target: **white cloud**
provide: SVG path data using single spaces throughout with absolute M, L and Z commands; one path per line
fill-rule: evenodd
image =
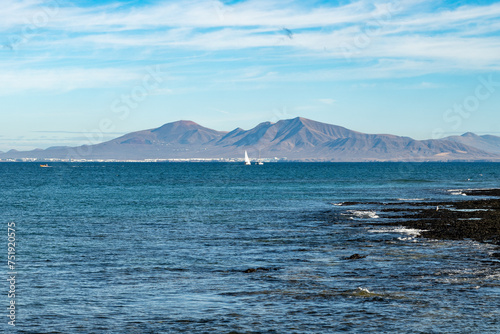
M 336 102 L 336 100 L 329 98 L 325 98 L 323 99 L 319 99 L 318 101 L 324 104 L 331 105 L 335 102 Z
M 499 70 L 500 39 L 495 32 L 500 32 L 500 3 L 483 6 L 464 6 L 453 9 L 432 9 L 435 4 L 429 0 L 393 1 L 374 1 L 361 0 L 336 6 L 328 5 L 311 8 L 297 1 L 257 0 L 250 0 L 229 6 L 214 0 L 198 0 L 166 2 L 134 7 L 118 2 L 106 6 L 79 7 L 55 0 L 6 1 L 0 14 L 0 27 L 6 37 L 19 36 L 25 28 L 34 25 L 35 38 L 29 38 L 19 47 L 23 54 L 36 54 L 26 69 L 26 57 L 5 61 L 13 65 L 0 70 L 0 87 L 6 91 L 21 89 L 71 89 L 112 85 L 134 80 L 136 70 L 127 70 L 127 64 L 122 68 L 105 68 L 104 64 L 94 66 L 103 68 L 85 69 L 94 59 L 111 61 L 123 57 L 132 64 L 142 57 L 148 60 L 178 52 L 208 52 L 207 61 L 214 61 L 220 52 L 245 51 L 249 59 L 287 64 L 310 64 L 310 69 L 304 72 L 298 65 L 293 73 L 283 73 L 276 69 L 279 65 L 240 75 L 234 80 L 259 81 L 286 80 L 304 78 L 315 80 L 339 80 L 359 78 L 399 77 L 464 70 Z M 321 71 L 315 70 L 314 64 L 318 60 L 331 59 L 332 65 Z M 67 60 L 69 70 L 60 68 L 53 59 Z M 259 49 L 274 50 L 268 59 L 262 57 Z M 17 45 L 0 48 L 0 52 L 6 52 Z M 293 39 L 283 33 L 284 28 L 292 33 Z M 37 18 L 47 18 L 35 24 Z
M 70 68 L 37 70 L 6 70 L 5 68 L 0 71 L 0 91 L 3 94 L 13 93 L 26 90 L 69 91 L 74 89 L 83 88 L 93 88 L 115 86 L 121 86 L 127 83 L 141 80 L 144 74 L 118 69 L 88 69 Z

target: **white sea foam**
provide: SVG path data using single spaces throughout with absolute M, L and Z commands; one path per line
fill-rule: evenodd
M 467 194 L 463 192 L 466 190 L 475 190 L 473 189 L 450 189 L 446 191 L 450 193 L 450 195 L 459 196 L 467 196 Z
M 493 211 L 490 209 L 479 209 L 481 208 L 475 209 L 458 209 L 450 208 L 447 210 L 451 211 L 462 212 L 469 212 L 486 211 Z
M 438 271 L 435 276 L 440 276 L 435 280 L 448 284 L 478 283 L 477 282 L 483 283 L 490 280 L 498 280 L 500 277 L 500 273 L 493 270 L 492 272 L 491 268 L 477 269 L 466 268 L 464 269 L 454 269 L 452 270 Z M 477 289 L 482 286 L 475 286 L 472 288 Z
M 357 290 L 359 292 L 363 292 L 369 294 L 373 293 L 366 288 L 358 287 Z
M 452 195 L 457 196 L 467 196 L 466 194 L 460 191 L 453 191 L 449 193 Z
M 397 233 L 405 235 L 404 237 L 398 237 L 397 239 L 401 241 L 409 241 L 416 242 L 416 238 L 420 236 L 422 232 L 424 232 L 427 230 L 422 230 L 418 229 L 401 227 L 389 227 L 385 228 L 381 228 L 379 229 L 370 230 L 367 232 L 374 233 Z
M 374 219 L 379 218 L 375 211 L 352 210 L 351 210 L 348 210 L 347 213 L 341 214 L 351 216 L 350 218 L 352 219 L 356 218 L 365 219 Z
M 399 198 L 396 200 L 403 201 L 422 201 L 426 199 L 422 198 Z
M 391 228 L 393 227 L 388 227 L 386 228 L 382 228 L 373 230 L 369 230 L 369 232 L 374 233 L 400 233 L 409 235 L 418 236 L 423 232 L 427 231 L 418 229 L 401 227 L 397 227 Z
M 488 275 L 484 278 L 487 280 L 500 280 L 500 273 L 494 273 L 492 274 Z

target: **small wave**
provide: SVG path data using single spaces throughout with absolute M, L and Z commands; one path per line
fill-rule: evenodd
M 495 273 L 493 274 L 492 274 L 485 276 L 485 279 L 488 280 L 500 280 L 500 273 Z
M 399 198 L 396 200 L 401 201 L 423 201 L 426 199 L 422 198 Z
M 344 202 L 330 202 L 329 204 L 336 206 L 350 206 L 359 204 L 363 204 L 362 203 L 356 202 L 351 202 L 348 201 Z
M 352 217 L 349 218 L 353 219 L 356 218 L 365 219 L 363 218 L 370 219 L 374 219 L 379 218 L 379 217 L 375 211 L 371 211 L 353 210 L 348 210 L 347 213 L 343 213 L 342 215 L 347 215 Z
M 450 189 L 446 191 L 450 193 L 450 195 L 459 196 L 466 196 L 468 195 L 463 192 L 464 189 Z
M 424 230 L 412 228 L 399 227 L 401 228 L 396 228 L 392 231 L 399 233 L 407 234 L 409 235 L 420 236 L 421 233 L 427 231 L 425 230 Z
M 403 241 L 417 241 L 414 239 L 418 237 L 422 234 L 420 233 L 427 231 L 427 230 L 416 229 L 412 228 L 401 227 L 398 227 L 394 228 L 382 228 L 378 229 L 370 230 L 367 232 L 374 233 L 398 233 L 406 235 L 406 237 L 399 237 L 398 240 Z
M 474 209 L 462 209 L 448 208 L 449 211 L 462 212 L 470 212 L 487 211 L 493 211 L 490 209 L 480 209 L 482 208 Z
M 370 294 L 373 292 L 371 292 L 367 289 L 366 288 L 358 287 L 356 291 L 356 292 L 361 293 Z
M 384 296 L 382 294 L 373 292 L 366 288 L 360 287 L 358 287 L 354 292 L 353 290 L 352 295 L 358 297 L 380 297 Z
M 397 239 L 401 241 L 417 242 L 416 238 L 414 237 L 398 237 Z

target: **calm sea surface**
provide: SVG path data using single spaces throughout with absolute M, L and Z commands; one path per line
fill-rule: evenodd
M 438 241 L 419 238 L 414 230 L 380 226 L 386 219 L 377 212 L 378 206 L 368 202 L 401 202 L 417 200 L 469 200 L 450 189 L 500 187 L 500 163 L 411 163 L 270 163 L 260 166 L 232 163 L 53 163 L 51 168 L 41 168 L 35 163 L 1 163 L 0 168 L 0 221 L 3 227 L 3 277 L 7 279 L 7 223 L 15 223 L 16 253 L 16 327 L 8 326 L 9 284 L 4 278 L 0 330 L 22 333 L 331 333 L 339 332 L 462 333 L 500 333 L 500 263 L 489 256 L 494 250 L 494 246 L 468 241 Z M 362 202 L 354 206 L 333 205 L 346 201 Z M 359 260 L 345 260 L 356 253 L 367 257 Z M 331 211 L 330 219 L 322 218 L 326 210 Z

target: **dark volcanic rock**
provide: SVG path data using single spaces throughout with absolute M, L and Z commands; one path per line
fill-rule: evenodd
M 465 194 L 469 196 L 489 196 L 500 197 L 500 189 L 476 189 L 472 190 L 467 190 L 461 191 Z
M 413 228 L 423 229 L 422 236 L 434 239 L 447 239 L 456 240 L 471 239 L 476 241 L 500 245 L 500 199 L 487 199 L 483 200 L 474 200 L 457 202 L 433 203 L 425 203 L 433 209 L 417 207 L 403 211 L 391 209 L 383 209 L 382 212 L 398 212 L 399 216 L 390 216 L 397 219 L 389 224 L 394 225 L 402 225 Z M 439 210 L 435 209 L 439 205 Z

